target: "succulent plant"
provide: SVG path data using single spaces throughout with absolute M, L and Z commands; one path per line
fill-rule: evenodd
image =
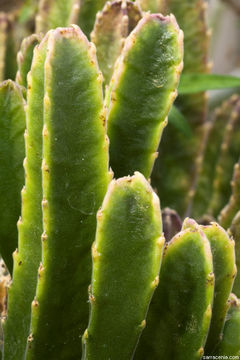
M 174 236 L 171 241 L 166 243 L 163 255 L 159 285 L 154 294 L 148 313 L 146 321 L 146 328 L 143 333 L 136 354 L 136 359 L 145 359 L 148 355 L 152 359 L 200 359 L 203 354 L 210 356 L 220 340 L 229 304 L 228 300 L 236 273 L 234 242 L 229 237 L 225 230 L 215 223 L 208 226 L 199 226 L 194 220 L 186 218 L 183 224 L 182 231 Z
M 122 135 L 117 136 L 115 130 L 120 126 L 124 130 L 127 115 L 134 115 L 132 126 L 144 126 L 144 122 L 148 121 L 148 128 L 146 132 L 142 129 L 129 146 L 130 155 L 137 151 L 141 140 L 149 143 L 136 164 L 136 169 L 150 175 L 165 119 L 175 97 L 182 65 L 182 36 L 174 18 L 146 14 L 127 38 L 120 57 L 114 70 L 112 80 L 103 103 L 102 75 L 99 71 L 94 47 L 77 26 L 49 31 L 39 45 L 35 47 L 30 71 L 26 81 L 26 75 L 34 45 L 39 42 L 39 37 L 33 36 L 25 41 L 18 56 L 19 70 L 17 78 L 18 82 L 28 87 L 26 113 L 27 125 L 25 135 L 26 157 L 24 161 L 25 175 L 25 185 L 22 191 L 22 213 L 18 223 L 19 243 L 14 255 L 13 281 L 8 292 L 8 315 L 4 325 L 4 359 L 36 359 L 40 357 L 64 359 L 76 358 L 81 352 L 81 336 L 87 326 L 88 318 L 87 290 L 91 277 L 91 245 L 94 240 L 96 225 L 96 213 L 101 204 L 112 174 L 108 167 L 108 139 L 106 133 L 106 119 L 109 125 L 109 136 L 113 145 L 123 139 Z M 151 294 L 157 284 L 155 279 L 159 268 L 161 251 L 157 260 L 154 248 L 148 245 L 153 258 L 149 265 L 148 281 L 154 273 L 153 282 L 145 296 L 146 286 L 139 289 L 145 299 L 138 309 L 144 320 Z M 139 105 L 134 108 L 129 106 L 121 95 L 126 90 L 130 102 L 136 99 L 136 87 L 131 86 L 133 78 L 136 84 L 142 84 L 142 74 L 146 74 L 146 81 L 137 96 Z M 117 174 L 121 172 L 122 162 L 112 150 L 115 160 L 112 166 Z M 162 246 L 157 240 L 161 234 L 160 217 L 156 227 L 156 235 L 152 235 L 157 247 Z M 135 172 L 134 163 L 126 163 L 127 172 Z M 136 206 L 148 209 L 148 205 L 140 198 Z M 73 297 L 75 301 L 62 312 L 62 308 Z M 162 79 L 161 87 L 156 87 L 156 76 Z M 131 344 L 137 343 L 138 330 Z M 60 327 L 64 328 L 61 338 L 58 331 Z M 58 334 L 53 342 L 52 335 L 54 331 Z M 144 221 L 152 227 L 151 219 Z M 123 197 L 123 204 L 129 201 Z M 59 257 L 64 260 L 59 265 Z M 145 190 L 148 194 L 150 187 Z
M 12 81 L 8 80 L 0 84 L 0 116 L 1 120 L 0 163 L 1 172 L 0 173 L 0 204 L 1 209 L 0 224 L 0 252 L 11 274 L 12 272 L 13 263 L 12 256 L 12 252 L 17 248 L 18 237 L 16 225 L 21 209 L 21 199 L 20 192 L 24 182 L 24 173 L 22 165 L 25 154 L 24 147 L 25 115 L 24 108 L 25 104 L 20 87 Z
M 235 239 L 236 239 L 235 253 L 236 255 L 236 264 L 238 269 L 239 269 L 240 263 L 240 211 L 238 211 L 234 217 L 231 224 L 229 231 L 230 235 Z M 240 275 L 238 271 L 234 284 L 233 289 L 233 290 L 236 294 L 239 298 L 240 296 Z
M 223 356 L 239 356 L 240 353 L 239 348 L 240 341 L 239 340 L 239 332 L 240 326 L 239 328 L 240 320 L 240 303 L 238 298 L 232 293 L 229 298 L 229 308 L 221 340 L 218 345 L 214 352 L 216 354 Z
M 27 89 L 27 75 L 31 68 L 32 61 L 33 55 L 34 47 L 40 43 L 42 36 L 40 35 L 33 34 L 23 40 L 19 51 L 17 56 L 18 70 L 17 74 L 16 75 L 16 82 Z
M 135 170 L 140 171 L 146 178 L 150 177 L 154 162 L 158 154 L 157 149 L 163 130 L 167 123 L 167 116 L 177 95 L 176 90 L 183 65 L 182 56 L 183 34 L 179 29 L 174 17 L 170 16 L 165 18 L 161 15 L 152 15 L 146 14 L 126 40 L 122 53 L 117 62 L 109 88 L 111 96 L 106 95 L 109 108 L 107 120 L 108 124 L 108 134 L 110 141 L 110 164 L 117 178 L 128 174 L 132 175 Z M 142 80 L 143 75 L 145 80 L 143 85 Z M 163 26 L 158 26 L 159 21 Z
M 91 33 L 91 41 L 95 44 L 97 51 L 98 62 L 103 74 L 105 85 L 109 85 L 114 69 L 114 65 L 117 59 L 121 54 L 124 44 L 125 39 L 134 28 L 142 17 L 142 12 L 139 6 L 131 1 L 114 1 L 112 2 L 107 2 L 102 11 L 97 14 L 96 20 L 93 31 Z
M 91 313 L 88 327 L 83 336 L 84 359 L 119 359 L 131 359 L 139 337 L 146 324 L 145 318 L 152 295 L 159 281 L 159 271 L 163 247 L 165 240 L 162 234 L 161 217 L 159 199 L 141 173 L 136 173 L 131 177 L 125 177 L 111 182 L 101 208 L 98 212 L 96 238 L 92 248 L 93 267 L 92 278 L 92 283 L 89 289 L 89 296 L 91 307 Z
M 183 35 L 173 15 L 167 16 L 157 13 L 145 13 L 148 9 L 157 12 L 163 9 L 163 5 L 179 10 L 179 24 L 192 13 L 192 24 L 199 17 L 195 31 L 191 34 L 193 26 L 186 27 L 187 46 L 198 34 L 199 46 L 195 49 L 198 55 L 200 73 L 208 70 L 205 56 L 207 34 L 203 17 L 203 2 L 198 9 L 186 1 L 181 8 L 176 7 L 177 2 L 116 0 L 105 5 L 102 1 L 80 1 L 50 1 L 40 0 L 36 29 L 46 34 L 32 35 L 24 40 L 18 54 L 18 70 L 15 83 L 11 80 L 0 85 L 0 108 L 1 120 L 0 149 L 4 156 L 0 161 L 0 197 L 2 209 L 0 220 L 0 252 L 12 276 L 8 291 L 7 312 L 5 307 L 6 293 L 4 286 L 0 282 L 0 304 L 3 308 L 3 360 L 76 360 L 111 360 L 149 359 L 200 360 L 203 355 L 240 355 L 239 301 L 232 290 L 240 297 L 240 277 L 236 277 L 236 264 L 240 266 L 238 186 L 239 166 L 235 166 L 232 196 L 218 219 L 225 228 L 215 223 L 200 225 L 189 217 L 182 222 L 176 211 L 165 208 L 162 219 L 159 199 L 149 183 L 163 129 L 167 124 L 167 117 L 177 94 L 177 89 L 183 65 Z M 205 214 L 216 217 L 231 195 L 230 181 L 233 164 L 238 160 L 237 154 L 238 134 L 233 133 L 238 120 L 235 114 L 230 121 L 231 129 L 224 117 L 220 130 L 214 121 L 211 127 L 218 130 L 215 140 L 224 151 L 219 163 L 226 167 L 226 176 L 218 181 L 214 197 L 217 210 L 196 212 L 203 204 L 202 199 L 192 205 L 198 218 Z M 203 95 L 180 99 L 177 105 L 187 114 L 192 105 L 196 110 L 191 128 L 194 134 L 193 139 L 180 139 L 178 146 L 183 146 L 184 165 L 175 163 L 175 177 L 183 166 L 184 188 L 189 190 L 190 169 L 195 161 L 187 164 L 191 145 L 200 143 L 205 130 L 201 118 L 205 110 L 205 99 Z M 206 138 L 201 158 L 216 162 L 218 147 Z M 178 187 L 174 208 L 183 212 L 190 197 Z M 156 187 L 171 190 L 172 183 L 168 182 L 174 172 L 172 166 L 164 171 L 166 184 L 158 183 Z M 198 160 L 196 187 L 203 171 Z M 230 110 L 238 103 L 235 96 L 228 104 Z M 185 55 L 187 69 L 194 61 Z M 205 155 L 207 148 L 214 145 L 211 156 Z M 73 20 L 79 23 L 85 33 L 76 25 L 68 26 Z M 209 196 L 206 209 L 211 209 L 212 200 Z M 164 201 L 172 196 L 170 192 L 163 195 Z M 168 159 L 162 158 L 165 167 L 169 166 Z M 168 143 L 171 154 L 177 150 Z M 12 271 L 11 253 L 15 250 L 13 257 L 14 262 Z M 18 233 L 15 224 L 19 213 Z M 22 163 L 24 156 L 25 184 Z M 97 16 L 94 28 L 95 13 L 102 9 Z
M 196 161 L 204 134 L 203 125 L 205 123 L 207 111 L 207 101 L 206 95 L 204 92 L 196 94 L 177 96 L 176 104 L 187 119 L 191 131 L 189 135 L 177 130 L 171 122 L 166 129 L 161 143 L 159 147 L 159 156 L 157 160 L 151 177 L 153 186 L 157 189 L 163 206 L 175 209 L 182 217 L 186 216 L 189 202 L 189 192 L 195 180 Z M 209 69 L 208 58 L 209 36 L 209 32 L 206 21 L 206 2 L 203 0 L 184 0 L 180 2 L 177 0 L 170 0 L 152 1 L 141 0 L 146 4 L 154 3 L 160 7 L 160 11 L 164 13 L 173 13 L 184 33 L 184 67 L 183 74 L 189 74 L 196 73 L 201 74 L 208 73 Z

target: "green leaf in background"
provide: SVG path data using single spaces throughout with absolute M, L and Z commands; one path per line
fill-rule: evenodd
M 186 136 L 192 136 L 192 131 L 187 120 L 184 116 L 176 106 L 172 106 L 171 110 L 169 114 L 168 119 L 169 123 L 171 123 L 175 128 L 181 132 Z
M 197 74 L 182 74 L 180 84 L 178 90 L 179 94 L 191 94 L 209 90 L 225 89 L 226 88 L 240 87 L 240 77 L 230 76 L 232 75 L 210 74 Z

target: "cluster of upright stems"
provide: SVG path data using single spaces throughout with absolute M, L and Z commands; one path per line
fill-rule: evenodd
M 129 0 L 103 1 L 41 1 L 36 19 L 36 33 L 24 39 L 17 57 L 18 69 L 15 80 L 4 81 L 0 86 L 0 252 L 11 275 L 6 314 L 2 320 L 3 332 L 2 360 L 13 360 L 113 360 L 182 360 L 201 359 L 203 355 L 240 355 L 240 277 L 236 277 L 240 251 L 237 239 L 240 233 L 239 199 L 240 185 L 239 164 L 235 165 L 231 192 L 230 182 L 234 165 L 238 161 L 236 129 L 239 121 L 239 97 L 232 97 L 217 113 L 210 125 L 204 123 L 206 95 L 180 97 L 177 104 L 186 116 L 192 112 L 192 139 L 189 144 L 182 136 L 175 135 L 172 123 L 166 127 L 168 115 L 175 99 L 183 65 L 183 29 L 185 33 L 185 72 L 191 72 L 194 65 L 203 73 L 208 71 L 206 51 L 208 35 L 204 19 L 204 2 L 186 0 L 180 7 L 177 1 L 144 0 L 133 2 Z M 150 177 L 165 205 L 176 196 L 176 209 L 182 214 L 189 209 L 198 220 L 206 214 L 213 219 L 219 215 L 219 223 L 203 225 L 187 217 L 183 223 L 171 212 L 164 216 L 166 236 L 163 231 L 159 197 L 151 186 Z M 201 154 L 194 154 L 195 177 L 178 161 L 173 166 L 171 156 L 181 145 L 184 151 L 178 155 L 186 160 L 190 157 L 189 148 L 199 143 L 204 138 Z M 195 37 L 200 40 L 190 57 L 186 49 Z M 182 176 L 183 181 L 174 196 L 172 189 Z M 162 149 L 160 141 L 166 130 L 166 140 Z M 191 18 L 191 22 L 184 26 L 186 18 Z M 216 173 L 211 171 L 217 162 Z M 161 155 L 154 166 L 159 151 Z

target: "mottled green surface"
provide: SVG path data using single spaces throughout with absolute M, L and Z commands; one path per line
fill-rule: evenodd
M 122 360 L 131 359 L 139 337 L 145 325 L 146 312 L 154 290 L 158 282 L 158 276 L 164 240 L 162 236 L 162 227 L 159 200 L 148 183 L 140 173 L 135 173 L 134 177 L 125 177 L 118 180 L 113 180 L 106 195 L 101 209 L 98 214 L 98 221 L 96 239 L 93 248 L 93 265 L 92 284 L 90 290 L 91 313 L 89 325 L 83 339 L 84 349 L 84 355 L 83 359 L 90 360 L 108 359 L 115 360 Z
M 36 32 L 38 33 L 42 32 L 46 32 L 51 29 L 54 29 L 60 26 L 68 26 L 73 23 L 77 23 L 78 16 L 80 3 L 80 0 L 39 0 L 39 8 L 38 13 L 36 17 Z
M 33 34 L 28 37 L 24 39 L 21 45 L 20 50 L 17 57 L 18 66 L 18 70 L 16 78 L 17 83 L 27 88 L 27 75 L 31 68 L 33 53 L 35 46 L 39 44 L 41 40 L 41 36 L 34 34 Z
M 209 240 L 213 257 L 213 263 L 215 279 L 214 296 L 211 324 L 209 331 L 204 354 L 209 355 L 213 353 L 221 337 L 222 331 L 224 326 L 224 322 L 227 312 L 229 306 L 228 299 L 232 290 L 233 284 L 236 274 L 234 241 L 232 241 L 224 229 L 220 227 L 216 222 L 208 226 L 201 226 L 201 228 Z
M 233 294 L 232 294 L 229 300 L 230 304 L 230 308 L 227 315 L 223 333 L 222 339 L 218 347 L 215 352 L 215 355 L 222 356 L 230 356 L 228 357 L 240 356 L 240 302 L 238 298 Z
M 230 227 L 230 234 L 232 235 L 235 242 L 235 252 L 237 269 L 238 269 L 237 275 L 234 282 L 233 291 L 239 298 L 240 294 L 240 270 L 239 272 L 240 266 L 240 211 L 238 211 L 234 218 Z
M 21 198 L 20 193 L 24 183 L 24 176 L 23 161 L 25 154 L 24 142 L 25 120 L 25 113 L 24 109 L 25 103 L 22 96 L 20 88 L 13 82 L 9 80 L 0 84 L 0 131 L 1 135 L 0 148 L 0 253 L 6 264 L 10 273 L 12 273 L 13 265 L 12 253 L 17 247 L 17 222 L 21 212 Z
M 146 14 L 144 18 L 140 21 L 135 29 L 126 40 L 122 54 L 115 69 L 110 86 L 110 104 L 108 116 L 108 133 L 110 140 L 110 164 L 116 177 L 127 175 L 132 175 L 135 170 L 140 171 L 145 177 L 149 178 L 156 156 L 156 152 L 163 129 L 166 124 L 165 120 L 174 100 L 182 67 L 182 33 L 179 29 L 173 16 L 167 17 Z
M 101 115 L 102 107 L 102 83 L 99 75 L 93 48 L 78 27 L 71 28 L 60 28 L 52 32 L 49 39 L 47 59 L 45 65 L 44 127 L 43 132 L 43 162 L 42 166 L 43 180 L 43 212 L 44 232 L 42 236 L 43 255 L 39 275 L 36 297 L 32 307 L 32 315 L 31 334 L 28 345 L 27 359 L 74 360 L 81 357 L 81 336 L 87 325 L 89 308 L 87 288 L 91 280 L 91 246 L 95 236 L 96 224 L 96 213 L 104 197 L 110 176 L 108 172 L 108 146 L 105 125 Z
M 24 164 L 25 170 L 25 186 L 22 191 L 22 215 L 18 225 L 19 237 L 18 250 L 15 254 L 14 261 L 13 282 L 8 293 L 8 317 L 4 327 L 4 360 L 23 360 L 26 347 L 26 341 L 29 334 L 31 313 L 31 303 L 35 294 L 37 278 L 37 270 L 39 266 L 41 258 L 42 210 L 41 212 L 42 189 L 41 164 L 42 160 L 42 137 L 43 115 L 43 97 L 44 93 L 43 82 L 44 73 L 43 69 L 46 53 L 46 49 L 47 37 L 35 51 L 31 73 L 29 77 L 29 81 L 27 115 L 27 131 L 25 135 L 26 159 Z
M 105 0 L 81 0 L 81 5 L 79 17 L 78 22 L 78 24 L 84 33 L 89 37 L 91 32 L 93 29 L 96 16 L 97 12 L 101 10 L 104 6 L 106 2 Z
M 91 40 L 96 45 L 98 62 L 104 78 L 105 84 L 109 84 L 114 68 L 115 61 L 119 56 L 123 47 L 124 40 L 135 27 L 142 16 L 139 6 L 130 1 L 115 1 L 110 4 L 107 2 L 102 12 L 97 16 L 93 32 L 91 34 Z
M 146 322 L 146 327 L 140 339 L 135 358 L 137 360 L 156 359 L 173 360 L 189 360 L 200 359 L 203 354 L 203 349 L 207 335 L 211 317 L 211 310 L 213 297 L 214 281 L 212 257 L 209 243 L 202 231 L 192 228 L 188 228 L 176 235 L 167 245 L 164 252 L 160 275 L 159 285 L 154 294 L 149 310 Z

